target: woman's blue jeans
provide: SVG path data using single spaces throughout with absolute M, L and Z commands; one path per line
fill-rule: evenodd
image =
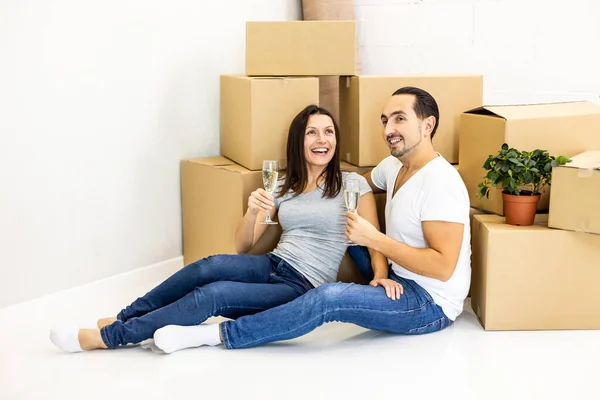
M 285 261 L 272 254 L 265 255 L 214 255 L 190 264 L 174 274 L 158 286 L 143 296 L 137 299 L 118 314 L 116 322 L 99 330 L 106 347 L 113 348 L 131 343 L 135 344 L 152 337 L 155 331 L 167 325 L 198 325 L 211 316 L 222 316 L 230 318 L 237 318 L 244 315 L 254 314 L 291 301 L 313 288 L 311 283 Z

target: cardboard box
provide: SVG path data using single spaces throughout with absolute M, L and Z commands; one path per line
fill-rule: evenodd
M 262 171 L 251 171 L 223 157 L 214 157 L 210 158 L 189 159 L 181 161 L 182 208 L 183 242 L 184 265 L 214 254 L 235 254 L 234 237 L 236 229 L 246 210 L 248 198 L 251 192 L 263 186 L 262 177 Z M 281 232 L 280 225 L 271 225 L 250 253 L 255 254 L 265 253 L 274 247 L 278 240 Z
M 262 171 L 251 171 L 224 157 L 213 157 L 209 158 L 188 159 L 181 162 L 182 212 L 184 266 L 213 254 L 235 254 L 234 238 L 237 227 L 247 209 L 247 201 L 251 192 L 262 185 Z M 271 225 L 249 253 L 254 254 L 263 254 L 269 252 L 277 245 L 281 232 L 281 225 Z M 355 266 L 351 258 L 346 254 L 341 263 L 338 279 L 344 282 L 366 283 Z
M 472 108 L 481 106 L 483 95 L 483 78 L 479 75 L 419 76 L 362 76 L 340 77 L 340 97 L 339 104 L 342 159 L 352 164 L 360 166 L 375 166 L 386 157 L 390 155 L 389 147 L 383 138 L 383 129 L 380 117 L 385 104 L 396 90 L 405 86 L 414 86 L 428 91 L 435 99 L 440 110 L 440 119 L 438 129 L 433 139 L 433 147 L 451 163 L 458 163 L 458 129 L 461 113 Z
M 485 330 L 541 330 L 564 329 L 600 329 L 600 292 L 597 285 L 600 280 L 600 235 L 552 229 L 547 226 L 547 215 L 537 214 L 535 225 L 524 227 L 505 224 L 503 217 L 496 215 L 475 215 L 473 219 L 472 276 L 472 306 Z
M 600 150 L 583 152 L 571 158 L 571 162 L 565 165 L 554 168 L 552 174 L 552 188 L 550 196 L 549 227 L 600 234 Z
M 551 155 L 571 157 L 588 149 L 600 148 L 600 106 L 587 102 L 571 102 L 533 105 L 503 106 L 491 106 L 481 107 L 464 113 L 461 119 L 459 153 L 460 172 L 469 193 L 471 205 L 500 215 L 504 214 L 501 190 L 490 190 L 489 199 L 479 199 L 477 195 L 478 185 L 486 174 L 483 165 L 488 156 L 497 154 L 503 143 L 522 151 L 530 151 L 536 149 L 548 150 Z M 549 190 L 547 186 L 537 207 L 541 210 L 547 210 L 549 202 Z
M 319 105 L 319 90 L 318 79 L 314 77 L 298 78 L 253 78 L 236 75 L 222 75 L 221 79 L 220 118 L 220 143 L 222 155 L 251 170 L 262 170 L 262 161 L 266 159 L 285 161 L 287 140 L 290 125 L 294 117 L 307 106 L 311 104 Z
M 341 166 L 341 171 L 354 172 L 360 175 L 364 175 L 369 172 L 374 168 L 372 167 L 361 167 L 354 165 L 348 163 L 344 161 L 341 161 L 340 167 Z
M 246 65 L 245 74 L 251 76 L 312 76 L 335 75 L 355 75 L 356 71 L 357 48 L 355 21 L 272 21 L 268 22 L 248 21 L 246 25 Z
M 473 224 L 474 226 L 473 218 L 475 215 L 486 214 L 488 213 L 486 211 L 471 207 L 470 210 L 470 241 L 471 249 L 473 246 Z M 472 293 L 472 281 L 470 287 L 467 297 L 471 297 Z

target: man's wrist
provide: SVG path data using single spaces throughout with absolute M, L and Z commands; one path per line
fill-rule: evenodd
M 373 234 L 368 236 L 367 238 L 367 242 L 365 246 L 375 250 L 378 251 L 379 246 L 378 245 L 380 241 L 380 236 L 383 235 L 380 231 L 374 230 Z
M 381 274 L 382 275 L 375 275 L 373 279 L 374 280 L 388 279 L 388 275 L 386 273 L 385 275 Z

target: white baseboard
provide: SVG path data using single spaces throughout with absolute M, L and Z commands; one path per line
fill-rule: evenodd
M 0 309 L 5 310 L 17 306 L 32 302 L 57 301 L 79 295 L 92 295 L 95 293 L 127 291 L 134 287 L 149 287 L 158 283 L 165 279 L 183 267 L 183 256 L 180 256 L 157 263 L 91 282 L 55 292 L 28 300 L 0 307 Z
M 93 285 L 99 289 L 97 286 L 105 286 L 112 289 L 121 286 L 127 287 L 133 285 L 145 284 L 163 280 L 183 267 L 183 256 L 179 256 L 171 259 L 123 273 L 115 275 L 80 286 L 72 289 L 86 289 Z
M 95 290 L 125 290 L 133 286 L 146 286 L 151 284 L 155 284 L 165 279 L 183 267 L 183 256 L 179 256 L 171 259 L 123 273 L 115 275 L 77 287 L 83 290 L 90 289 L 90 285 Z

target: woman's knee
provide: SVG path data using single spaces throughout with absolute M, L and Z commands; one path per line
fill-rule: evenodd
M 214 301 L 224 294 L 229 292 L 232 290 L 227 285 L 231 282 L 225 281 L 217 281 L 202 286 L 196 287 L 194 291 L 195 291 L 197 297 L 203 297 Z
M 196 273 L 208 272 L 211 269 L 224 264 L 226 255 L 219 254 L 217 255 L 212 255 L 201 259 L 189 264 L 185 268 L 190 269 Z

